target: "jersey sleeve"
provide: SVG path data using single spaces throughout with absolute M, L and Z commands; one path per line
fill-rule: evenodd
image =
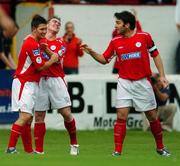
M 107 63 L 109 63 L 115 55 L 114 52 L 115 52 L 113 42 L 112 44 L 112 39 L 110 43 L 109 44 L 109 45 L 103 54 L 104 57 Z
M 42 53 L 39 46 L 35 43 L 33 42 L 31 43 L 27 45 L 27 44 L 26 42 L 26 47 L 28 47 L 28 55 L 29 55 L 31 60 L 35 67 L 37 69 L 43 66 L 45 62 L 41 55 Z
M 155 57 L 160 54 L 159 53 L 159 52 L 150 34 L 148 34 L 147 37 L 147 48 L 151 56 L 151 57 Z

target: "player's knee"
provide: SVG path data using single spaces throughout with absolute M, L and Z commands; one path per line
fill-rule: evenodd
M 72 114 L 70 113 L 72 112 L 64 112 L 66 113 L 61 113 L 61 114 L 63 117 L 65 121 L 71 121 L 73 118 Z
M 31 116 L 31 117 L 28 121 L 28 122 L 26 123 L 31 124 L 33 120 L 33 116 Z
M 66 108 L 59 109 L 58 111 L 63 117 L 65 121 L 71 121 L 73 118 L 70 107 L 66 107 Z
M 125 113 L 118 112 L 117 115 L 117 119 L 119 119 L 126 120 L 127 118 L 127 114 Z
M 64 114 L 63 117 L 66 122 L 67 120 L 67 122 L 72 120 L 73 118 L 72 114 Z
M 145 112 L 146 116 L 148 120 L 149 121 L 153 121 L 157 120 L 157 114 L 155 110 L 151 111 L 149 111 Z
M 25 125 L 26 124 L 31 120 L 32 116 L 31 114 L 25 113 L 20 113 L 20 115 L 18 119 L 15 123 L 21 126 Z
M 43 112 L 36 112 L 35 115 L 35 123 L 39 123 L 44 122 L 45 117 L 45 113 Z

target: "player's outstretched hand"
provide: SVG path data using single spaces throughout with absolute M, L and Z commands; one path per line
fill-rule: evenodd
M 86 44 L 82 44 L 81 43 L 80 48 L 88 54 L 90 54 L 90 50 L 91 51 L 93 50 Z
M 160 77 L 159 79 L 161 82 L 163 86 L 163 88 L 166 88 L 169 84 L 168 80 L 164 77 Z

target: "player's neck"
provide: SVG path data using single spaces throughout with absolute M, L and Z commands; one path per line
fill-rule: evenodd
M 35 41 L 39 42 L 40 40 L 33 32 L 31 36 L 35 39 Z
M 135 35 L 136 31 L 132 30 L 128 30 L 130 31 L 126 31 L 128 32 L 123 35 L 125 39 L 126 38 L 129 38 Z
M 54 31 L 54 33 L 50 31 L 49 30 L 46 34 L 46 38 L 49 40 L 55 40 L 56 38 L 56 33 Z

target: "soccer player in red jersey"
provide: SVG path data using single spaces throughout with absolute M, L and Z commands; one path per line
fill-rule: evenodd
M 32 34 L 26 37 L 22 45 L 18 61 L 18 66 L 14 78 L 12 85 L 12 111 L 19 111 L 19 117 L 16 122 L 12 126 L 11 133 L 7 150 L 5 151 L 8 153 L 16 153 L 16 145 L 19 137 L 22 133 L 23 138 L 28 136 L 23 134 L 25 130 L 30 130 L 29 122 L 32 121 L 33 111 L 35 103 L 37 97 L 38 87 L 38 83 L 40 79 L 40 71 L 46 69 L 54 63 L 58 61 L 58 57 L 52 52 L 46 48 L 44 51 L 46 51 L 50 57 L 49 61 L 45 62 L 42 57 L 42 52 L 39 45 L 39 40 L 45 36 L 47 29 L 47 21 L 42 17 L 37 15 L 32 19 L 31 26 L 32 30 Z M 33 153 L 32 147 L 32 143 L 31 141 L 24 145 L 26 153 Z
M 41 72 L 40 89 L 37 102 L 36 101 L 35 110 L 35 124 L 34 131 L 35 143 L 36 147 L 35 152 L 38 154 L 42 154 L 44 153 L 43 144 L 44 140 L 44 136 L 46 131 L 44 120 L 45 119 L 46 111 L 50 109 L 57 109 L 59 113 L 63 116 L 64 120 L 64 124 L 69 134 L 70 138 L 70 154 L 73 155 L 77 155 L 79 152 L 76 135 L 76 129 L 75 120 L 72 115 L 71 112 L 71 102 L 70 98 L 64 78 L 63 65 L 62 67 L 63 62 L 64 54 L 66 50 L 65 45 L 62 39 L 61 38 L 57 38 L 57 35 L 60 29 L 61 24 L 61 20 L 57 17 L 54 17 L 49 20 L 47 28 L 47 32 L 46 36 L 47 42 L 49 49 L 55 53 L 59 56 L 59 61 L 48 68 L 48 69 Z M 43 56 L 45 60 L 48 60 L 49 58 L 45 53 Z M 50 106 L 51 103 L 51 108 Z
M 142 28 L 140 22 L 137 17 L 137 11 L 135 9 L 131 9 L 131 10 L 134 15 L 136 19 L 136 32 L 142 32 Z M 119 67 L 118 62 L 119 62 L 117 57 L 116 57 L 113 67 L 112 73 L 115 74 L 119 73 L 118 72 L 118 65 Z M 120 35 L 118 31 L 115 29 L 114 29 L 112 33 L 112 38 L 117 37 L 119 35 Z
M 117 87 L 117 95 L 116 102 L 117 114 L 117 118 L 116 122 L 114 126 L 114 133 L 115 151 L 113 152 L 113 156 L 119 156 L 122 152 L 122 148 L 124 140 L 126 133 L 126 121 L 128 116 L 129 108 L 134 107 L 136 111 L 143 111 L 150 123 L 150 127 L 156 143 L 156 149 L 157 153 L 163 156 L 169 156 L 170 154 L 166 149 L 163 143 L 163 137 L 162 130 L 160 122 L 157 118 L 156 111 L 156 102 L 152 87 L 149 79 L 151 75 L 150 62 L 149 53 L 153 59 L 160 76 L 160 80 L 166 87 L 168 83 L 166 79 L 162 62 L 158 51 L 152 39 L 150 34 L 145 32 L 135 32 L 135 16 L 131 13 L 127 11 L 122 11 L 124 12 L 114 14 L 116 20 L 115 25 L 115 29 L 119 32 L 120 36 L 113 38 L 110 43 L 106 50 L 102 55 L 97 53 L 86 44 L 81 45 L 82 49 L 92 56 L 95 60 L 102 64 L 106 64 L 110 62 L 114 55 L 116 51 L 116 55 L 119 59 L 119 77 Z

